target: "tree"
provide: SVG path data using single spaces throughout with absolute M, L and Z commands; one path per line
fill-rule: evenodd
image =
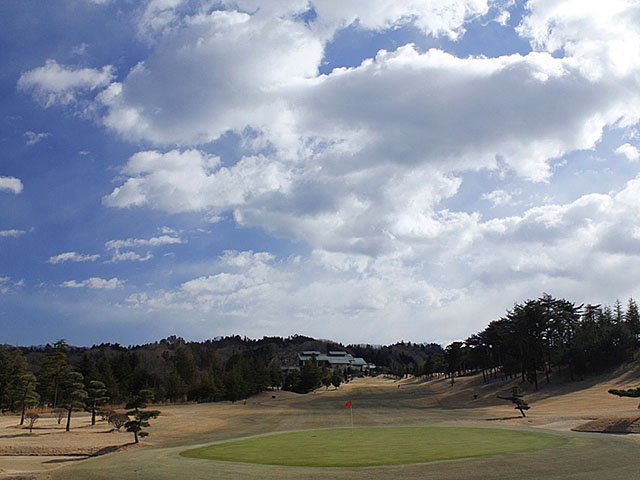
M 59 388 L 60 388 L 61 405 L 67 409 L 67 418 L 66 431 L 70 430 L 71 417 L 73 409 L 81 409 L 85 407 L 85 402 L 88 396 L 84 386 L 82 374 L 78 372 L 71 372 L 66 373 L 60 380 Z
M 54 409 L 58 406 L 59 393 L 60 383 L 67 373 L 71 370 L 71 366 L 68 364 L 66 352 L 68 349 L 68 344 L 63 338 L 54 344 L 52 350 L 47 353 L 39 373 L 39 381 L 41 388 L 41 395 L 47 399 Z
M 106 402 L 109 398 L 107 395 L 107 391 L 106 387 L 104 383 L 96 380 L 91 380 L 87 389 L 87 406 L 92 415 L 91 421 L 91 425 L 95 425 L 96 419 L 96 414 L 98 407 Z
M 277 389 L 282 387 L 284 379 L 284 376 L 281 368 L 276 362 L 272 362 L 269 368 L 269 372 L 270 384 L 271 387 Z
M 511 401 L 515 406 L 514 408 L 520 411 L 523 417 L 526 417 L 524 410 L 529 410 L 530 406 L 524 401 L 523 396 L 518 386 L 514 386 L 511 390 L 511 394 L 506 396 L 501 395 L 497 395 L 497 399 L 498 398 Z
M 40 397 L 35 388 L 37 383 L 36 376 L 29 372 L 19 376 L 16 380 L 14 386 L 18 399 L 20 410 L 21 408 L 21 418 L 20 425 L 23 425 L 25 417 L 26 408 L 37 405 Z
M 342 382 L 342 377 L 335 371 L 334 370 L 331 376 L 331 383 L 336 389 L 339 388 Z
M 36 423 L 39 418 L 38 414 L 34 412 L 28 412 L 26 415 L 28 425 L 30 433 L 32 432 L 34 424 Z
M 638 342 L 640 335 L 640 314 L 637 303 L 631 298 L 630 298 L 627 306 L 627 310 L 624 316 L 624 320 L 633 336 L 634 343 L 634 347 L 638 346 Z
M 625 397 L 638 398 L 640 397 L 640 387 L 637 388 L 624 390 L 616 389 L 612 389 L 608 390 L 608 393 L 621 397 Z M 640 408 L 640 405 L 637 407 Z
M 125 408 L 130 409 L 126 414 L 134 418 L 125 423 L 125 430 L 134 434 L 134 442 L 139 444 L 139 437 L 147 437 L 149 433 L 142 429 L 150 426 L 149 421 L 150 419 L 157 418 L 161 412 L 157 410 L 146 410 L 146 403 L 151 400 L 152 392 L 149 390 L 141 390 L 135 398 L 127 404 Z
M 128 415 L 116 413 L 112 413 L 108 418 L 108 423 L 112 424 L 118 431 L 130 421 L 130 419 Z
M 56 408 L 52 410 L 52 412 L 57 420 L 57 424 L 60 424 L 62 420 L 67 413 L 67 410 L 63 408 Z
M 20 426 L 24 424 L 26 409 L 38 404 L 40 398 L 36 390 L 37 383 L 35 375 L 29 371 L 28 365 L 20 349 L 16 348 L 7 356 L 7 364 L 6 377 L 4 389 L 4 398 L 5 406 L 14 411 L 21 410 Z

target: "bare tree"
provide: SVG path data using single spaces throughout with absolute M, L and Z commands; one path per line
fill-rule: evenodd
M 25 416 L 30 432 L 32 432 L 33 427 L 39 418 L 38 414 L 34 412 L 27 412 Z
M 61 424 L 62 419 L 66 416 L 67 412 L 68 411 L 64 408 L 56 408 L 52 410 L 52 412 L 57 420 L 57 424 Z
M 130 421 L 129 415 L 123 414 L 114 413 L 108 417 L 108 423 L 112 424 L 118 431 L 128 422 Z

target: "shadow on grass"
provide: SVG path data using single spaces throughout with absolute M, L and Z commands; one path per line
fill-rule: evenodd
M 504 417 L 488 418 L 484 420 L 489 421 L 497 421 L 504 420 L 519 419 L 524 418 L 526 417 L 518 416 L 507 416 L 509 417 Z

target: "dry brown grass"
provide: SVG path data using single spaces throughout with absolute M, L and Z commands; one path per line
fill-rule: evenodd
M 17 417 L 0 417 L 0 466 L 0 476 L 31 475 L 41 478 L 101 479 L 106 478 L 182 478 L 186 471 L 191 479 L 210 478 L 213 470 L 219 478 L 345 478 L 443 478 L 638 478 L 635 466 L 638 445 L 633 436 L 620 437 L 570 432 L 571 428 L 602 417 L 638 418 L 637 400 L 614 397 L 607 393 L 608 388 L 622 388 L 640 383 L 638 366 L 627 366 L 612 374 L 569 384 L 547 386 L 542 382 L 540 392 L 526 394 L 532 408 L 525 419 L 508 403 L 495 398 L 496 391 L 505 390 L 518 381 L 498 381 L 485 386 L 480 376 L 458 379 L 452 388 L 445 379 L 426 381 L 418 379 L 397 381 L 381 378 L 359 379 L 336 390 L 319 390 L 306 396 L 285 392 L 266 392 L 243 402 L 158 407 L 163 413 L 149 428 L 151 434 L 142 445 L 128 447 L 117 453 L 86 459 L 88 455 L 109 447 L 126 445 L 131 442 L 131 435 L 124 432 L 110 432 L 111 427 L 104 422 L 92 427 L 86 415 L 76 416 L 68 433 L 51 418 L 40 418 L 32 435 L 25 429 L 16 428 Z M 352 400 L 356 425 L 456 425 L 516 428 L 540 428 L 561 433 L 571 439 L 569 445 L 549 451 L 431 464 L 371 469 L 330 469 L 258 466 L 183 458 L 178 455 L 185 447 L 268 432 L 350 425 L 349 412 L 345 405 L 346 400 Z M 16 453 L 41 455 L 16 457 Z

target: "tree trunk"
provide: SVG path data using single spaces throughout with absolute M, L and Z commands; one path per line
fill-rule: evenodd
M 70 406 L 68 410 L 67 422 L 66 426 L 66 430 L 67 432 L 70 431 L 70 424 L 72 412 L 72 406 Z
M 96 421 L 96 411 L 95 404 L 93 404 L 92 407 L 92 412 L 91 425 L 95 425 Z

